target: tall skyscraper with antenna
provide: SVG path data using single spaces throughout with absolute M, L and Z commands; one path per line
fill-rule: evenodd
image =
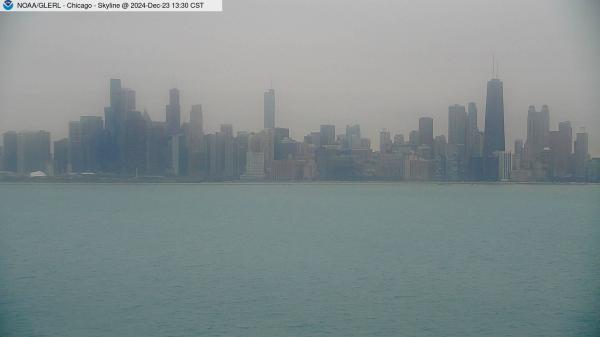
M 505 151 L 504 107 L 503 100 L 503 83 L 498 78 L 497 70 L 498 68 L 493 60 L 493 78 L 487 82 L 487 89 L 485 113 L 484 136 L 483 152 L 484 164 L 484 178 L 490 180 L 498 180 L 498 162 L 495 153 L 498 151 Z

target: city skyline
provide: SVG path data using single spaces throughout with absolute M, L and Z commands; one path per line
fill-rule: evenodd
M 68 121 L 68 138 L 52 141 L 48 131 L 10 131 L 3 133 L 2 169 L 9 174 L 63 176 L 83 174 L 98 174 L 119 177 L 189 177 L 202 181 L 255 180 L 376 180 L 459 181 L 597 181 L 600 177 L 600 158 L 591 157 L 589 151 L 589 133 L 575 131 L 575 140 L 570 120 L 558 122 L 558 130 L 551 128 L 549 107 L 544 104 L 539 112 L 532 104 L 528 109 L 526 139 L 515 140 L 512 152 L 505 142 L 503 83 L 498 77 L 488 80 L 483 128 L 479 128 L 477 103 L 448 105 L 448 134 L 434 134 L 434 118 L 420 116 L 418 129 L 410 131 L 407 141 L 404 134 L 393 134 L 386 128 L 381 129 L 379 136 L 379 151 L 373 151 L 372 140 L 361 132 L 360 124 L 346 124 L 345 133 L 335 131 L 335 125 L 321 124 L 318 131 L 312 131 L 299 140 L 294 139 L 289 128 L 275 123 L 277 103 L 275 89 L 264 91 L 263 110 L 264 129 L 257 131 L 240 129 L 235 133 L 233 123 L 221 124 L 220 131 L 205 132 L 202 104 L 191 104 L 188 121 L 182 120 L 179 88 L 169 89 L 164 118 L 154 119 L 145 111 L 139 111 L 135 89 L 123 86 L 121 79 L 110 78 L 109 83 L 109 101 L 104 110 L 104 119 L 100 116 L 80 116 L 79 121 Z
M 481 115 L 485 106 L 486 83 L 493 75 L 492 54 L 499 65 L 499 76 L 505 84 L 506 145 L 525 136 L 528 105 L 550 106 L 552 125 L 568 119 L 576 131 L 583 125 L 592 130 L 599 130 L 600 75 L 596 60 L 600 57 L 600 44 L 594 32 L 598 31 L 598 1 L 510 1 L 496 2 L 461 0 L 451 3 L 435 0 L 413 3 L 374 1 L 369 12 L 357 4 L 331 0 L 316 8 L 305 2 L 293 0 L 278 4 L 261 0 L 250 3 L 233 0 L 227 3 L 224 12 L 205 15 L 199 21 L 195 15 L 116 15 L 88 14 L 82 26 L 78 18 L 68 14 L 3 16 L 0 27 L 13 33 L 1 37 L 7 61 L 0 65 L 0 132 L 43 127 L 57 136 L 67 135 L 66 125 L 57 121 L 77 119 L 81 115 L 101 115 L 108 99 L 104 81 L 111 77 L 124 79 L 137 92 L 140 110 L 145 108 L 154 119 L 164 116 L 168 89 L 178 87 L 181 91 L 181 106 L 203 103 L 206 130 L 218 130 L 221 123 L 234 123 L 237 128 L 255 130 L 263 128 L 263 91 L 274 86 L 278 96 L 277 124 L 290 126 L 293 137 L 298 138 L 311 131 L 321 122 L 342 127 L 351 123 L 360 124 L 364 135 L 370 137 L 376 148 L 381 127 L 406 135 L 418 126 L 418 117 L 434 117 L 434 133 L 445 133 L 448 105 L 476 102 Z M 590 153 L 600 155 L 600 137 L 592 132 L 590 136 Z M 159 27 L 154 22 L 159 18 L 164 24 Z M 186 109 L 180 112 L 186 119 Z
M 362 132 L 366 138 L 370 138 L 374 149 L 380 148 L 380 143 L 378 137 L 381 130 L 385 129 L 389 131 L 393 134 L 402 134 L 407 138 L 411 130 L 420 129 L 420 120 L 424 118 L 434 120 L 433 127 L 433 135 L 444 135 L 448 138 L 450 138 L 448 119 L 431 117 L 432 114 L 425 114 L 412 121 L 408 121 L 408 123 L 401 123 L 407 126 L 401 130 L 407 131 L 390 130 L 388 126 L 382 125 L 379 129 L 366 131 L 363 125 Z M 239 130 L 257 132 L 267 127 L 267 111 L 273 111 L 270 118 L 273 121 L 268 125 L 278 126 L 276 119 L 283 119 L 279 110 L 276 117 L 274 114 L 275 106 L 274 97 L 276 89 L 270 88 L 264 90 L 262 111 L 253 112 L 260 115 L 264 120 L 264 128 L 246 129 L 239 126 L 233 121 L 224 121 L 215 125 L 208 129 L 203 127 L 205 131 L 211 132 L 215 132 L 219 131 L 222 124 L 231 124 Z M 172 104 L 177 107 L 173 117 L 180 124 L 190 119 L 190 107 L 196 105 L 205 106 L 200 102 L 196 101 L 192 98 L 187 97 L 185 101 L 189 103 L 182 108 L 179 103 L 180 97 L 180 88 L 173 87 L 165 90 L 167 93 L 165 101 L 165 106 L 171 106 Z M 476 117 L 474 121 L 478 127 L 485 130 L 485 116 L 487 103 L 485 94 L 483 103 L 470 101 L 468 102 L 453 102 L 448 104 L 448 108 L 457 107 L 461 106 L 466 109 L 466 107 L 474 104 L 475 108 L 474 113 Z M 557 129 L 559 124 L 565 121 L 570 122 L 573 129 L 573 134 L 580 132 L 585 132 L 592 134 L 587 126 L 581 124 L 577 127 L 572 120 L 564 119 L 559 120 L 556 116 L 556 111 L 552 111 L 553 113 L 548 121 L 548 125 L 551 130 Z M 148 114 L 153 120 L 157 120 L 164 116 L 165 112 L 156 111 L 154 112 L 148 111 L 143 103 L 136 106 L 136 102 L 139 102 L 139 92 L 133 88 L 123 86 L 123 90 L 133 92 L 133 105 L 140 111 Z M 516 135 L 510 129 L 505 128 L 503 137 L 504 147 L 509 150 L 515 141 L 526 139 L 528 133 L 526 128 L 524 134 Z M 57 139 L 68 137 L 69 133 L 68 126 L 58 132 L 54 132 L 47 128 L 21 128 L 0 130 L 0 134 L 9 131 L 33 131 L 42 130 L 50 132 Z M 327 124 L 335 125 L 338 129 L 353 124 L 361 124 L 348 120 L 347 122 L 334 124 L 321 121 L 313 121 L 316 126 Z M 527 106 L 527 110 L 518 118 L 523 118 L 523 122 L 527 123 L 529 113 L 531 108 L 536 106 L 549 108 L 547 104 L 542 104 L 536 105 L 532 104 Z M 292 136 L 299 139 L 303 136 L 302 131 L 296 130 L 293 126 L 286 125 L 280 127 L 288 127 Z M 216 117 L 203 107 L 203 124 L 204 126 L 206 117 L 212 118 Z M 104 117 L 105 111 L 104 106 L 99 114 L 94 114 L 80 115 L 88 117 Z M 592 152 L 594 143 L 590 142 L 590 154 L 594 157 L 600 155 Z M 109 89 L 107 99 L 110 104 L 112 96 Z M 505 124 L 511 124 L 506 122 L 506 117 L 503 112 L 503 120 Z M 499 78 L 492 78 L 488 83 L 488 88 L 490 82 Z M 280 99 L 278 94 L 277 103 L 280 106 Z M 512 134 L 512 138 L 507 137 L 508 134 Z M 303 134 L 311 132 L 314 128 Z M 590 138 L 594 139 L 593 134 Z

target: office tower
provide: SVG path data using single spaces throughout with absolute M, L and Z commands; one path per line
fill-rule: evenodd
M 274 160 L 288 159 L 283 147 L 282 142 L 285 140 L 289 140 L 289 128 L 274 128 Z M 320 137 L 320 133 L 317 133 L 314 138 L 317 142 L 316 146 L 319 147 Z
M 170 152 L 168 148 L 169 143 L 166 128 L 166 122 L 149 122 L 148 127 L 146 160 L 147 166 L 147 174 L 161 176 L 165 174 L 169 164 L 170 160 L 167 156 Z
M 136 93 L 133 89 L 127 88 L 122 88 L 121 91 L 122 98 L 121 99 L 122 111 L 126 112 L 129 111 L 135 111 L 136 109 Z
M 203 124 L 203 119 L 202 106 L 198 104 L 192 106 L 190 113 L 190 121 L 188 131 L 186 138 L 188 142 L 188 174 L 191 176 L 201 177 L 205 175 L 207 167 L 206 148 L 204 141 Z
M 225 160 L 224 156 L 225 154 L 225 149 L 224 134 L 219 132 L 214 133 L 206 135 L 206 139 L 208 154 L 208 175 L 209 179 L 217 181 L 223 179 Z
M 578 132 L 576 135 L 575 148 L 574 146 L 575 173 L 575 177 L 579 180 L 584 180 L 587 176 L 587 162 L 589 158 L 588 143 L 588 134 L 584 132 Z
M 499 151 L 505 151 L 504 109 L 503 98 L 503 85 L 501 81 L 495 78 L 488 81 L 487 88 L 484 129 L 483 154 L 483 177 L 487 180 L 498 180 L 499 176 L 498 167 L 498 159 L 495 153 Z
M 506 181 L 510 180 L 512 168 L 512 154 L 508 151 L 498 151 L 497 154 L 499 167 L 498 168 L 499 176 L 499 180 L 502 181 Z
M 390 132 L 386 129 L 383 129 L 380 133 L 380 140 L 379 138 L 380 146 L 380 153 L 382 154 L 391 153 L 392 149 L 392 145 L 393 145 Z
M 475 141 L 479 132 L 478 126 L 478 122 L 477 109 L 475 102 L 469 102 L 467 108 L 467 119 L 466 134 L 467 132 L 466 139 L 466 146 L 467 158 L 474 156 L 480 156 L 473 151 Z
M 347 125 L 346 128 L 346 139 L 348 143 L 348 148 L 351 149 L 356 149 L 361 147 L 361 138 L 360 125 L 356 124 L 352 125 Z
M 545 147 L 549 146 L 550 118 L 550 114 L 549 109 L 547 105 L 543 105 L 540 114 L 542 132 L 542 136 L 543 146 Z
M 84 172 L 97 172 L 100 168 L 100 153 L 101 139 L 103 128 L 103 121 L 102 117 L 96 116 L 81 116 L 80 119 L 81 165 L 81 170 Z
M 68 127 L 68 134 L 69 144 L 68 148 L 69 154 L 69 172 L 83 172 L 83 152 L 81 140 L 81 125 L 80 121 L 70 121 Z
M 166 107 L 166 116 L 167 132 L 169 136 L 175 135 L 181 133 L 181 123 L 180 98 L 180 94 L 178 89 L 174 88 L 169 90 L 169 103 Z
M 429 117 L 420 117 L 419 120 L 419 136 L 420 138 L 419 145 L 426 145 L 433 149 L 433 143 L 434 139 L 433 132 L 433 119 Z
M 57 175 L 62 175 L 68 173 L 68 154 L 69 142 L 67 138 L 66 138 L 53 142 L 53 145 L 54 173 Z
M 466 145 L 467 127 L 467 116 L 466 111 L 464 106 L 456 104 L 449 107 L 448 114 L 448 144 L 459 144 Z
M 237 131 L 237 135 L 235 140 L 237 145 L 238 151 L 238 171 L 240 175 L 246 174 L 246 157 L 248 150 L 249 133 L 245 131 Z
M 17 172 L 17 152 L 18 134 L 14 131 L 8 131 L 3 134 L 3 146 L 2 150 L 3 166 L 3 171 L 13 172 Z
M 404 135 L 402 134 L 398 134 L 394 135 L 394 145 L 403 145 L 405 141 L 404 139 Z
M 523 159 L 524 149 L 524 143 L 522 139 L 516 139 L 514 143 L 513 158 L 512 162 L 513 168 L 513 170 L 517 170 L 521 169 L 521 163 Z
M 320 128 L 320 146 L 324 146 L 331 145 L 335 144 L 335 126 L 333 125 L 321 125 Z
M 248 142 L 246 158 L 246 169 L 245 173 L 242 177 L 242 179 L 247 180 L 261 180 L 265 178 L 265 159 L 263 149 L 264 142 L 262 138 L 265 137 L 263 133 L 259 134 L 252 134 L 248 135 Z
M 271 177 L 271 166 L 274 159 L 275 153 L 275 131 L 274 127 L 269 129 L 265 129 L 260 133 L 262 142 L 262 150 L 264 154 L 265 173 L 267 177 Z
M 533 165 L 537 161 L 541 161 L 541 155 L 545 147 L 549 145 L 549 110 L 546 104 L 544 105 L 541 111 L 536 111 L 535 107 L 531 105 L 528 110 L 527 119 L 527 137 L 526 148 L 529 165 Z
M 275 127 L 275 93 L 274 89 L 270 89 L 264 93 L 264 129 L 270 129 Z
M 504 111 L 503 96 L 503 83 L 498 79 L 491 79 L 487 84 L 486 108 L 485 113 L 484 141 L 483 150 L 483 156 L 487 158 L 493 156 L 494 152 L 499 151 L 504 151 L 505 149 Z
M 188 164 L 186 140 L 184 134 L 181 133 L 176 135 L 168 136 L 168 140 L 167 165 L 167 173 L 170 175 L 180 176 L 184 176 L 187 174 L 187 170 Z
M 559 131 L 550 131 L 549 146 L 551 153 L 551 172 L 553 178 L 566 178 L 569 174 L 569 161 L 572 151 L 572 129 L 569 121 L 564 122 L 559 122 Z
M 235 179 L 239 178 L 238 153 L 237 143 L 235 141 L 233 130 L 233 126 L 230 124 L 221 124 L 221 134 L 223 145 L 223 178 L 227 180 Z
M 125 126 L 125 139 L 123 151 L 123 163 L 122 167 L 125 173 L 131 175 L 146 174 L 147 154 L 147 142 L 148 128 L 147 121 L 139 111 L 130 111 L 127 115 Z
M 24 174 L 28 174 L 32 172 L 41 171 L 47 172 L 47 165 L 51 163 L 50 144 L 50 133 L 46 131 L 41 130 L 36 132 L 24 131 L 18 133 L 17 142 L 17 172 Z
M 294 140 L 289 138 L 285 138 L 280 141 L 276 144 L 276 150 L 275 156 L 276 160 L 284 160 L 291 159 L 295 158 L 298 154 L 300 149 L 300 143 Z
M 411 130 L 409 134 L 409 144 L 413 147 L 415 147 L 419 145 L 420 139 L 419 131 L 415 130 Z
M 123 103 L 123 97 L 121 83 L 121 79 L 110 79 L 110 106 L 105 109 L 105 127 L 109 132 L 113 134 L 117 134 L 119 130 L 120 123 L 124 120 Z

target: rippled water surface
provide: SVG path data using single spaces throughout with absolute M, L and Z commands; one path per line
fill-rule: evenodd
M 0 184 L 0 336 L 396 336 L 600 336 L 600 186 L 381 184 L 309 184 L 153 185 Z

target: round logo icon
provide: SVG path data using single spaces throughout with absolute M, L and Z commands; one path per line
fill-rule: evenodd
M 9 10 L 11 10 L 13 8 L 14 4 L 12 0 L 4 0 L 3 4 L 3 8 L 8 11 Z

